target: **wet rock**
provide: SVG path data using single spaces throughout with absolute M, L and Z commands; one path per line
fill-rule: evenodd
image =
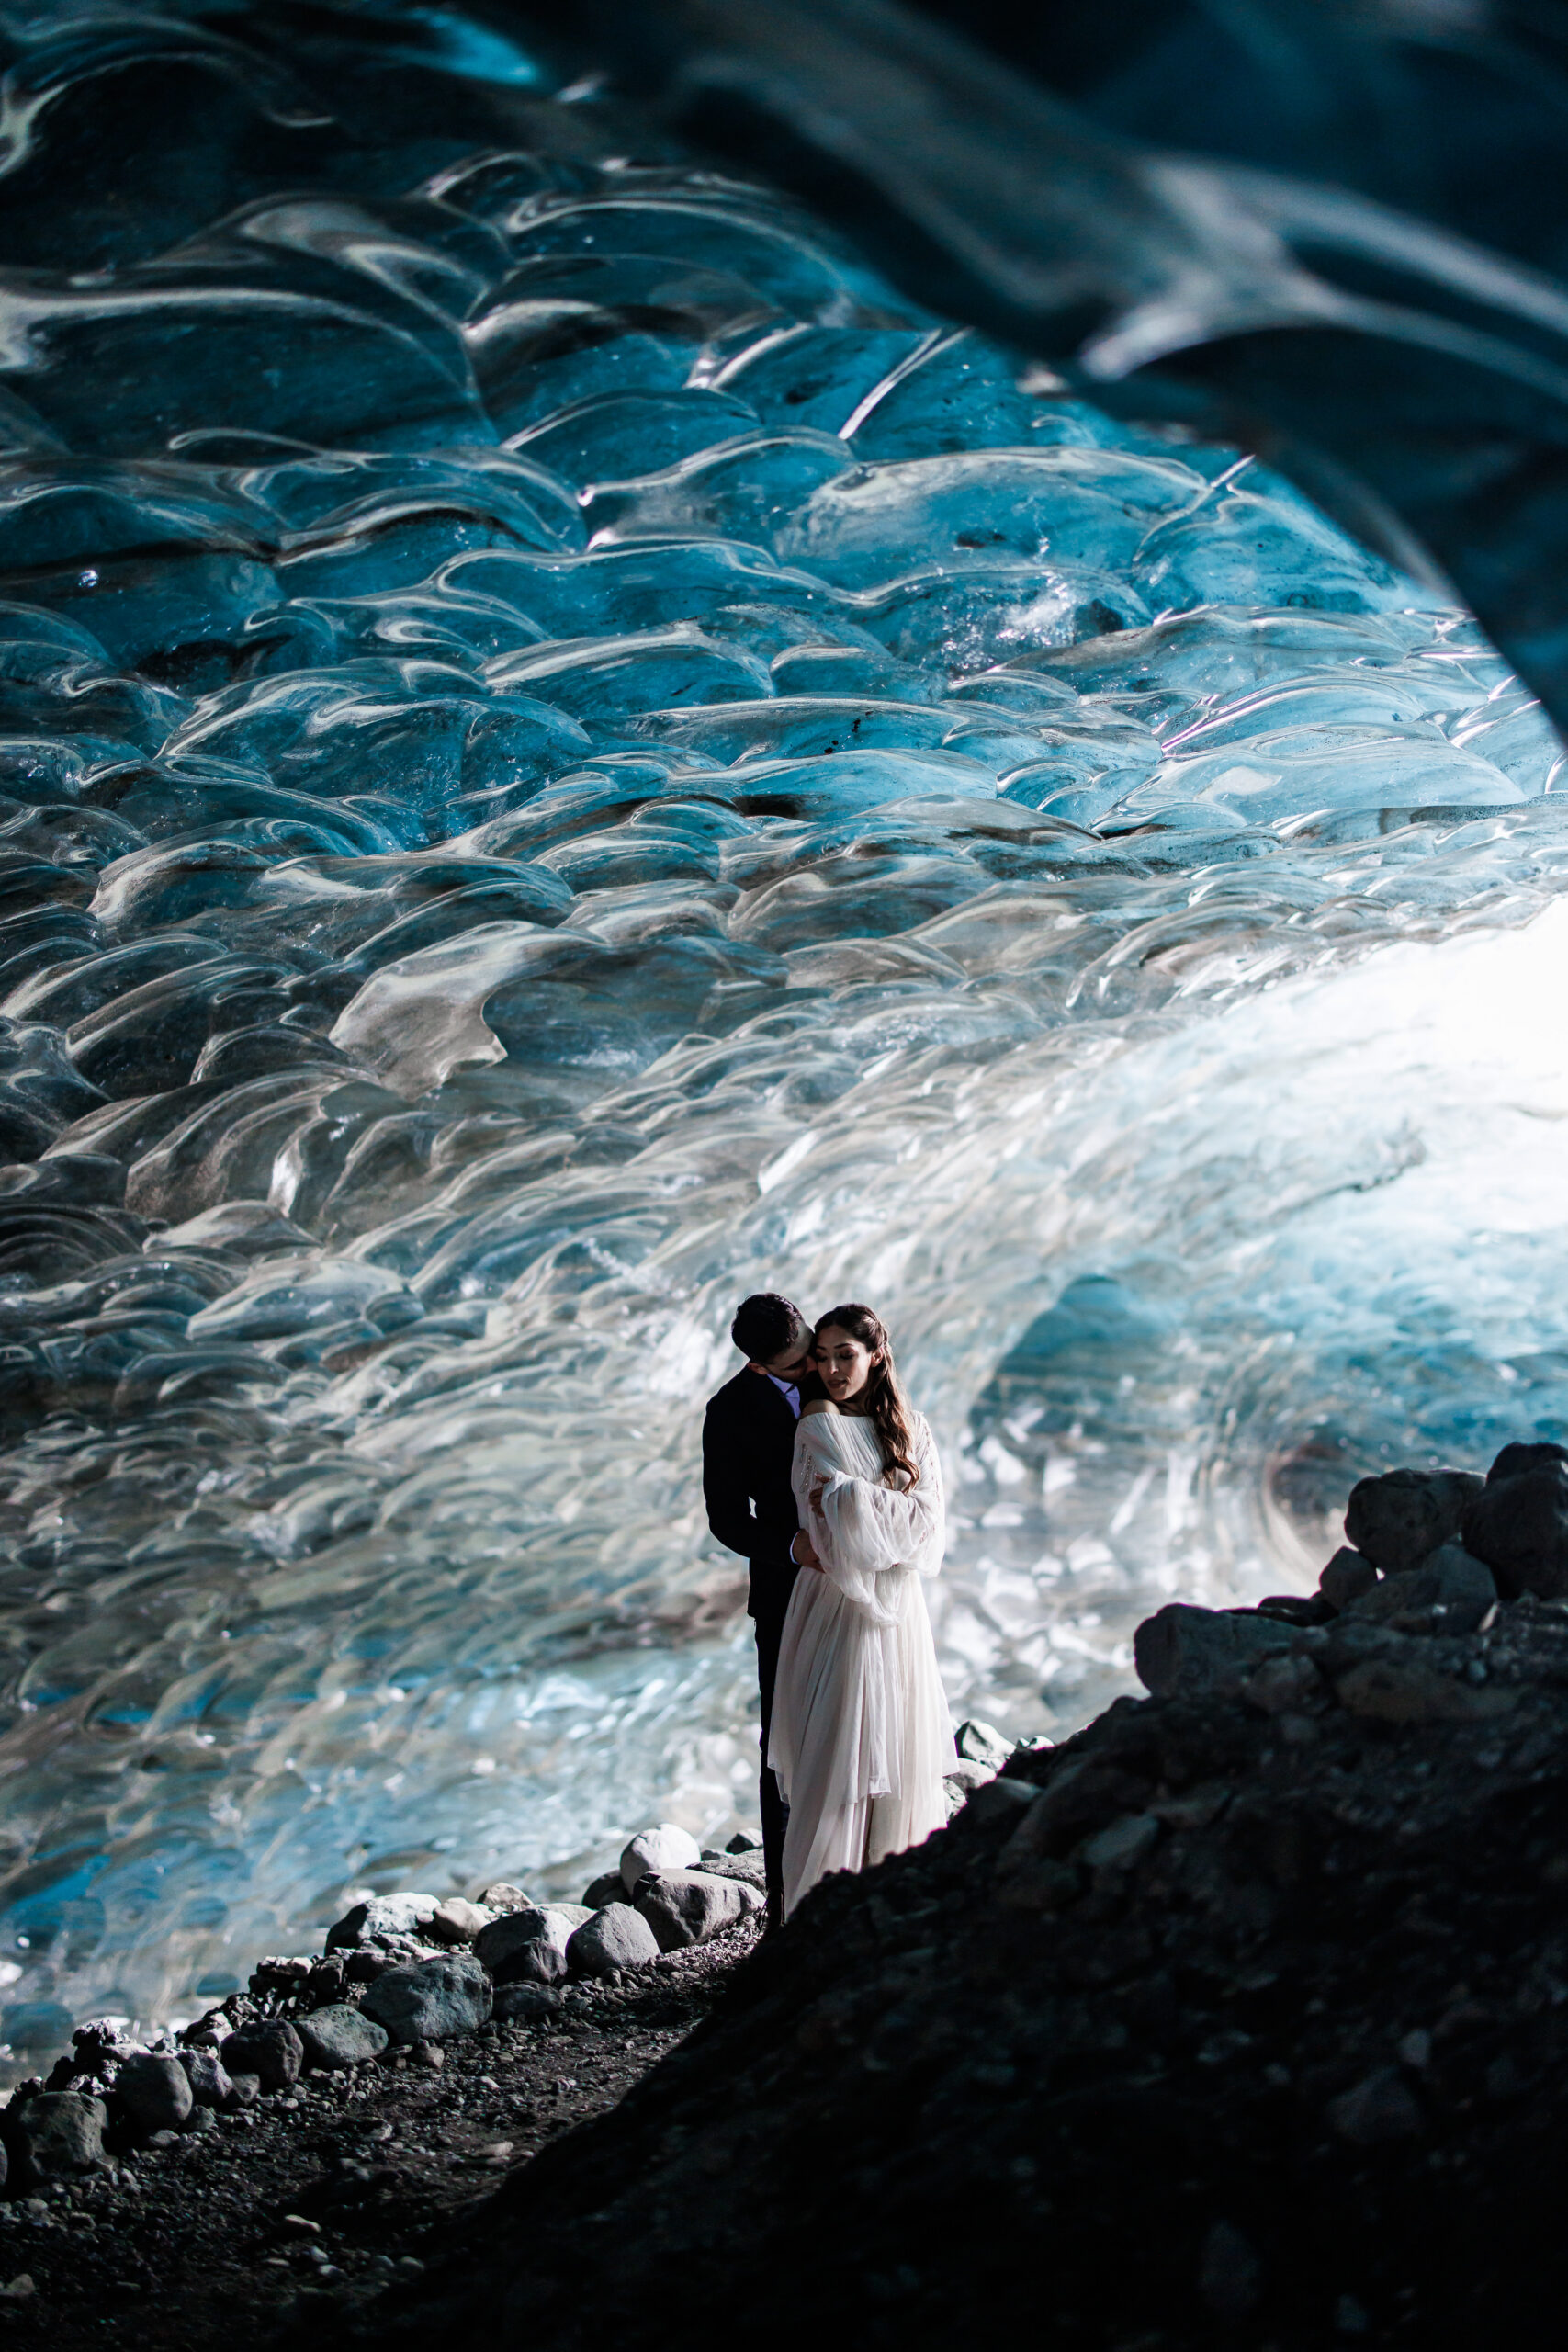
M 422 1933 L 441 1905 L 440 1897 L 418 1893 L 396 1893 L 358 1903 L 330 1928 L 325 1945 L 328 1952 L 390 1939 L 412 1939 Z
M 490 2018 L 492 1996 L 490 1981 L 478 1957 L 464 1951 L 402 1964 L 385 1972 L 363 1996 L 363 2013 L 384 2027 L 393 2043 L 436 2042 L 470 2033 Z
M 261 2095 L 262 2087 L 259 2076 L 254 2072 L 241 2071 L 231 2075 L 231 2103 L 235 2109 L 243 2111 L 254 2108 Z
M 701 1849 L 697 1840 L 686 1831 L 672 1824 L 660 1824 L 631 1839 L 621 1855 L 619 1867 L 624 1891 L 629 1895 L 634 1894 L 638 1882 L 645 1875 L 670 1870 L 688 1870 L 700 1864 Z
M 510 1882 L 494 1882 L 482 1889 L 478 1898 L 478 1904 L 492 1915 L 525 1907 L 535 1907 L 534 1899 L 519 1886 Z
M 1341 1611 L 1377 1583 L 1378 1572 L 1372 1562 L 1360 1553 L 1348 1546 L 1341 1546 L 1321 1572 L 1318 1588 L 1320 1593 L 1335 1611 Z
M 1365 2148 L 1417 2136 L 1423 2127 L 1422 2111 L 1397 2068 L 1388 2067 L 1378 2069 L 1330 2104 L 1326 2111 L 1329 2124 L 1337 2136 L 1357 2146 Z
M 1555 1460 L 1488 1483 L 1464 1512 L 1463 1547 L 1494 1572 L 1500 1593 L 1511 1599 L 1529 1592 L 1543 1600 L 1568 1597 L 1568 1462 Z
M 624 1899 L 626 1888 L 618 1867 L 615 1871 L 599 1874 L 592 1881 L 584 1891 L 582 1901 L 590 1914 L 610 1903 Z
M 179 2062 L 187 2078 L 195 2106 L 216 2110 L 229 2107 L 233 2101 L 233 2083 L 217 2051 L 209 2048 L 200 2047 L 183 2050 L 179 2054 Z
M 104 2101 L 73 2091 L 36 2095 L 18 2107 L 14 2099 L 0 2118 L 0 2126 L 9 2160 L 11 2187 L 26 2190 L 43 2181 L 89 2172 L 105 2163 L 104 2134 L 109 2117 Z
M 1175 1602 L 1162 1609 L 1138 1627 L 1134 1640 L 1134 1663 L 1141 1680 L 1151 1693 L 1161 1698 L 1177 1693 L 1195 1699 L 1238 1687 L 1269 1656 L 1288 1651 L 1301 1636 L 1290 1625 L 1245 1611 L 1215 1611 Z
M 641 1878 L 634 1894 L 635 1908 L 651 1928 L 660 1951 L 668 1951 L 705 1941 L 762 1905 L 766 1896 L 745 1880 L 717 1876 L 698 1871 L 671 1871 Z
M 1347 1621 L 1384 1624 L 1398 1632 L 1466 1634 L 1476 1631 L 1497 1600 L 1497 1589 L 1491 1571 L 1457 1544 L 1448 1544 L 1427 1557 L 1418 1568 L 1396 1571 L 1359 1596 L 1342 1611 Z
M 450 1897 L 438 1905 L 423 1930 L 433 1942 L 455 1949 L 471 1945 L 479 1933 L 489 1922 L 491 1916 L 489 1909 L 458 1897 Z
M 628 1904 L 612 1903 L 597 1912 L 573 1932 L 568 1946 L 569 1972 L 575 1977 L 602 1977 L 620 1970 L 643 1967 L 660 1956 L 660 1947 L 651 1924 Z
M 750 1852 L 760 1854 L 762 1850 L 762 1840 L 760 1835 L 754 1835 L 747 1831 L 740 1831 L 732 1836 L 727 1843 L 725 1850 L 729 1855 L 739 1855 Z
M 389 2032 L 375 2018 L 348 2005 L 330 2005 L 297 2020 L 297 2028 L 309 2064 L 326 2071 L 345 2070 L 378 2057 L 389 2045 Z
M 192 2083 L 178 2057 L 157 2054 L 148 2052 L 131 2058 L 120 2068 L 116 2083 L 116 2098 L 137 2127 L 145 2132 L 179 2129 L 189 2116 L 195 2102 Z
M 959 1759 L 992 1766 L 998 1772 L 1013 1752 L 1013 1743 L 993 1726 L 981 1721 L 966 1721 L 958 1727 L 954 1743 Z
M 1483 1482 L 1473 1473 L 1449 1470 L 1427 1472 L 1401 1467 L 1379 1476 L 1363 1479 L 1351 1489 L 1344 1526 L 1351 1545 L 1382 1571 L 1408 1569 L 1459 1535 L 1465 1504 L 1482 1490 Z
M 244 2074 L 256 2075 L 264 2090 L 273 2092 L 288 2090 L 298 2080 L 305 2052 L 297 2028 L 286 2019 L 257 2020 L 228 2038 L 219 2053 L 232 2080 Z
M 554 1983 L 567 1974 L 567 1945 L 573 1931 L 592 1915 L 586 1905 L 538 1905 L 518 1910 L 488 1923 L 475 1942 L 475 1954 L 498 1984 L 514 1982 Z

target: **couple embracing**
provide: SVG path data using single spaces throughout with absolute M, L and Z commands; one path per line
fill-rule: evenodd
M 903 1397 L 886 1331 L 874 1311 L 857 1303 L 835 1307 L 812 1328 L 792 1302 L 772 1294 L 750 1297 L 739 1307 L 730 1335 L 748 1363 L 709 1402 L 704 1428 L 704 1487 L 710 1526 L 719 1543 L 748 1558 L 761 1702 L 761 1802 L 771 1925 L 777 1925 L 824 1874 L 862 1869 L 924 1838 L 946 1822 L 943 1780 L 954 1752 L 921 1581 L 941 1570 L 945 1533 L 940 1465 L 928 1423 Z

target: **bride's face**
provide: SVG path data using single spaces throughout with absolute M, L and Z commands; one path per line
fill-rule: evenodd
M 829 1325 L 817 1336 L 816 1364 L 829 1399 L 838 1407 L 852 1403 L 862 1397 L 871 1374 L 879 1357 L 840 1326 Z

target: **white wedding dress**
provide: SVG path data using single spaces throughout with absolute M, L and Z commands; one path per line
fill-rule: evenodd
M 922 1581 L 941 1571 L 945 1529 L 939 1458 L 925 1418 L 912 1416 L 919 1483 L 907 1494 L 883 1484 L 884 1455 L 871 1419 L 830 1411 L 802 1416 L 796 1433 L 792 1481 L 801 1521 L 824 1566 L 797 1575 L 783 1630 L 768 1756 L 790 1810 L 782 1864 L 786 1917 L 818 1879 L 834 1871 L 858 1871 L 921 1840 L 946 1823 L 943 1775 L 955 1758 Z

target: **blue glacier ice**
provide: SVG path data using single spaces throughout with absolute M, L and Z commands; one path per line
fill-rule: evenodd
M 1168 1595 L 1239 1600 L 1314 1573 L 1352 1477 L 1390 1459 L 1481 1458 L 1504 1435 L 1568 1436 L 1559 1013 L 1568 960 L 1568 769 L 1543 714 L 1465 613 L 1364 549 L 1260 462 L 1041 390 L 1005 349 L 917 308 L 786 200 L 666 152 L 494 28 L 445 8 L 317 9 L 303 32 L 218 3 L 136 17 L 61 3 L 0 12 L 16 131 L 0 193 L 12 240 L 0 371 L 0 2064 L 19 2074 L 89 2012 L 182 2018 L 337 1915 L 349 1890 L 514 1878 L 571 1894 L 626 1831 L 660 1814 L 721 1834 L 751 1809 L 750 1670 L 738 1563 L 708 1542 L 694 1487 L 698 1405 L 726 1371 L 730 1304 L 758 1285 L 878 1302 L 947 1454 L 956 1531 L 937 1627 L 953 1710 L 1056 1734 L 1128 1683 L 1132 1626 Z

